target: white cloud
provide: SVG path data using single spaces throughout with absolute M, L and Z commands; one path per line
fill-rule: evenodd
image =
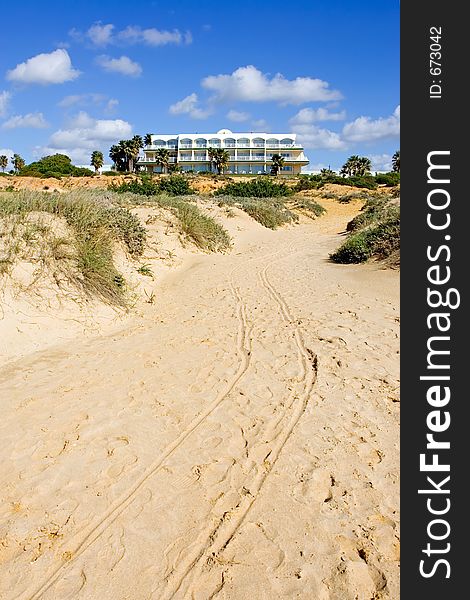
M 36 83 L 45 85 L 50 84 L 57 84 L 76 79 L 79 76 L 80 72 L 72 67 L 71 61 L 69 55 L 65 49 L 58 49 L 50 53 L 45 53 L 39 54 L 18 65 L 13 69 L 8 71 L 6 76 L 8 80 L 24 83 Z
M 103 47 L 111 43 L 114 25 L 110 24 L 103 25 L 99 22 L 91 26 L 88 30 L 86 34 L 95 46 L 101 46 Z
M 270 131 L 270 127 L 266 120 L 264 119 L 260 119 L 256 120 L 252 120 L 252 126 L 254 129 L 254 131 L 261 132 L 268 132 Z
M 132 134 L 132 126 L 127 122 L 120 119 L 111 120 L 107 119 L 95 119 L 86 113 L 82 111 L 73 118 L 66 129 L 60 129 L 52 134 L 47 146 L 35 148 L 35 156 L 41 156 L 45 154 L 64 153 L 71 157 L 74 162 L 80 164 L 89 163 L 91 151 L 100 149 L 107 156 L 110 146 L 121 139 L 129 139 Z
M 0 94 L 0 117 L 2 117 L 6 115 L 7 111 L 7 109 L 11 96 L 10 92 L 6 91 L 2 91 Z
M 218 102 L 248 101 L 257 102 L 275 101 L 284 104 L 299 104 L 314 101 L 327 101 L 339 99 L 342 97 L 339 91 L 329 89 L 329 83 L 322 80 L 305 77 L 298 77 L 292 80 L 286 79 L 282 74 L 278 73 L 271 78 L 260 71 L 253 65 L 237 68 L 231 75 L 224 74 L 213 76 L 208 76 L 202 80 L 202 87 L 215 93 L 211 100 Z
M 375 155 L 369 156 L 372 164 L 372 172 L 377 171 L 384 171 L 388 172 L 392 170 L 392 156 L 384 153 L 384 154 Z
M 43 114 L 40 111 L 35 113 L 29 113 L 25 115 L 17 115 L 13 116 L 2 124 L 2 129 L 29 128 L 47 128 L 49 125 L 44 118 Z
M 226 115 L 229 120 L 236 122 L 242 122 L 247 121 L 250 117 L 249 113 L 234 110 L 230 110 Z
M 190 32 L 183 33 L 176 29 L 169 31 L 152 28 L 143 29 L 138 26 L 129 26 L 118 33 L 116 37 L 118 41 L 130 44 L 139 44 L 139 43 L 151 46 L 160 46 L 170 44 L 174 44 L 178 45 L 183 44 L 190 44 L 192 41 L 192 36 Z
M 186 45 L 191 44 L 193 39 L 190 31 L 182 32 L 176 28 L 171 31 L 165 30 L 159 30 L 155 28 L 143 28 L 139 26 L 131 25 L 117 32 L 113 24 L 103 24 L 100 22 L 95 22 L 86 32 L 82 32 L 74 28 L 69 31 L 69 35 L 78 42 L 90 41 L 94 47 L 104 47 L 112 44 L 120 46 L 139 44 L 156 47 L 170 44 L 181 45 Z
M 330 130 L 321 128 L 312 124 L 300 124 L 295 127 L 294 131 L 297 135 L 297 139 L 304 147 L 314 149 L 341 150 L 346 149 L 346 144 L 339 134 Z
M 307 108 L 302 109 L 288 121 L 293 125 L 302 124 L 309 124 L 321 121 L 340 121 L 346 119 L 346 113 L 344 110 L 339 112 L 331 112 L 327 109 L 322 107 L 317 109 Z
M 400 132 L 400 107 L 399 105 L 391 116 L 374 120 L 369 117 L 362 116 L 345 125 L 343 129 L 343 136 L 345 140 L 353 142 L 363 142 L 376 141 L 382 139 L 399 136 Z
M 82 105 L 99 104 L 105 101 L 107 98 L 104 94 L 90 93 L 84 93 L 86 94 L 69 95 L 64 97 L 57 105 L 63 108 L 68 108 L 77 105 Z
M 96 62 L 105 70 L 111 72 L 116 72 L 128 76 L 137 77 L 141 75 L 142 69 L 138 63 L 133 61 L 128 56 L 122 56 L 117 59 L 103 55 L 96 58 Z
M 211 113 L 210 109 L 204 110 L 198 106 L 198 97 L 196 93 L 189 94 L 190 95 L 170 106 L 169 110 L 170 114 L 174 115 L 187 114 L 192 118 L 197 119 L 204 119 L 208 117 Z
M 119 100 L 112 98 L 108 100 L 104 109 L 104 112 L 109 114 L 110 113 L 114 112 L 114 110 L 118 107 L 119 103 Z

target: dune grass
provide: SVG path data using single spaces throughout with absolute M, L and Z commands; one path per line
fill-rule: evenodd
M 8 235 L 3 236 L 3 244 L 2 270 L 4 274 L 10 270 L 15 260 L 27 251 L 34 254 L 32 245 L 39 243 L 33 227 L 43 226 L 43 238 L 51 242 L 55 253 L 51 258 L 59 261 L 64 248 L 68 246 L 68 250 L 62 258 L 68 260 L 60 266 L 66 269 L 69 277 L 75 284 L 79 284 L 88 295 L 95 296 L 106 302 L 117 305 L 125 305 L 125 281 L 115 266 L 113 259 L 113 243 L 117 241 L 122 242 L 130 255 L 136 257 L 142 254 L 146 237 L 146 233 L 138 218 L 126 208 L 109 205 L 103 202 L 97 202 L 97 195 L 86 191 L 79 190 L 64 194 L 50 194 L 41 192 L 23 191 L 12 194 L 0 194 L 0 216 L 4 228 L 8 229 Z M 32 215 L 52 215 L 66 222 L 68 235 L 58 239 L 54 237 L 52 225 L 39 225 L 31 220 Z M 42 263 L 48 259 L 43 251 L 41 256 Z M 19 230 L 22 234 L 21 239 L 16 234 Z
M 217 198 L 219 206 L 234 206 L 239 208 L 245 212 L 262 225 L 267 228 L 274 229 L 287 223 L 298 221 L 298 215 L 291 211 L 286 205 L 283 199 L 277 198 L 236 197 L 230 196 L 220 196 Z
M 301 197 L 293 200 L 291 204 L 292 208 L 301 212 L 305 215 L 313 219 L 322 216 L 327 210 L 320 204 L 314 200 L 309 199 Z
M 196 244 L 201 249 L 212 252 L 219 252 L 228 249 L 231 245 L 231 240 L 227 231 L 214 219 L 210 216 L 204 213 L 194 204 L 179 201 L 175 203 L 173 208 L 182 232 Z
M 41 266 L 42 271 L 47 270 L 61 274 L 66 280 L 82 289 L 87 295 L 97 297 L 107 303 L 123 307 L 127 304 L 126 282 L 115 266 L 113 252 L 115 243 L 121 243 L 131 258 L 137 258 L 143 254 L 146 241 L 146 231 L 139 218 L 129 210 L 134 206 L 145 204 L 165 209 L 175 217 L 181 234 L 192 241 L 201 249 L 211 252 L 224 251 L 230 247 L 231 241 L 229 234 L 217 221 L 199 209 L 196 204 L 168 194 L 148 197 L 131 193 L 118 194 L 112 191 L 92 190 L 74 190 L 65 194 L 30 191 L 22 191 L 11 193 L 0 193 L 0 276 L 9 274 L 18 260 L 24 259 Z M 148 270 L 140 268 L 139 274 L 149 275 Z
M 158 207 L 170 211 L 176 218 L 180 232 L 194 243 L 202 250 L 210 252 L 221 252 L 227 250 L 231 245 L 231 239 L 224 227 L 209 215 L 202 211 L 196 203 L 199 196 L 191 195 L 179 197 L 165 193 L 147 195 L 128 193 L 120 193 L 113 199 L 122 206 L 137 206 L 142 205 L 150 207 Z
M 398 267 L 400 259 L 400 206 L 391 196 L 368 198 L 360 214 L 347 224 L 349 235 L 347 239 L 335 252 L 330 255 L 331 260 L 338 263 L 359 263 L 364 262 L 371 258 L 382 260 L 387 259 L 388 266 Z

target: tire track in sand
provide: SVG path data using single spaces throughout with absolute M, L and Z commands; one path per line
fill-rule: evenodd
M 269 280 L 268 275 L 269 264 L 259 274 L 260 283 L 279 308 L 282 320 L 288 325 L 293 325 L 295 342 L 300 370 L 299 379 L 303 388 L 300 394 L 292 393 L 285 414 L 294 406 L 292 413 L 287 423 L 276 437 L 271 449 L 262 462 L 262 467 L 250 483 L 246 481 L 239 495 L 239 501 L 231 510 L 227 510 L 217 522 L 204 529 L 191 546 L 191 550 L 171 573 L 167 579 L 166 589 L 157 596 L 160 600 L 172 600 L 181 588 L 186 585 L 185 597 L 193 598 L 195 592 L 192 582 L 196 582 L 203 577 L 205 572 L 218 562 L 218 556 L 227 546 L 242 524 L 258 496 L 265 481 L 306 408 L 317 376 L 317 356 L 306 348 L 298 325 L 292 317 L 288 304 Z M 224 579 L 224 572 L 222 572 L 216 592 L 222 590 Z M 191 576 L 191 582 L 187 583 L 187 578 Z
M 229 276 L 229 286 L 236 303 L 236 309 L 238 324 L 236 347 L 236 351 L 239 361 L 238 369 L 226 386 L 200 415 L 194 418 L 184 431 L 152 462 L 138 480 L 119 498 L 109 507 L 106 513 L 76 534 L 67 544 L 67 552 L 62 553 L 68 558 L 62 560 L 61 564 L 51 569 L 42 582 L 15 596 L 15 600 L 33 600 L 41 597 L 59 578 L 64 571 L 69 569 L 76 560 L 98 539 L 129 505 L 135 500 L 136 496 L 143 486 L 162 466 L 164 462 L 192 433 L 208 416 L 212 414 L 229 394 L 242 377 L 249 367 L 251 352 L 251 340 L 250 335 L 252 326 L 248 324 L 245 305 L 239 291 L 235 286 L 233 280 L 234 272 L 239 268 L 238 264 L 232 270 Z

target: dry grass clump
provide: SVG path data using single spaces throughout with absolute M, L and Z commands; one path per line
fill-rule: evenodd
M 211 252 L 219 252 L 228 249 L 231 245 L 231 240 L 227 231 L 214 219 L 210 216 L 202 212 L 195 204 L 182 201 L 174 203 L 173 209 L 176 215 L 180 227 L 183 234 L 190 238 L 199 248 Z
M 23 259 L 41 263 L 44 268 L 53 266 L 66 274 L 72 283 L 80 285 L 86 293 L 112 304 L 125 305 L 125 281 L 114 265 L 113 256 L 113 242 L 122 242 L 131 256 L 139 256 L 143 252 L 146 236 L 145 230 L 138 218 L 125 208 L 113 206 L 105 201 L 97 201 L 98 194 L 79 190 L 67 194 L 52 194 L 40 192 L 22 191 L 15 193 L 0 194 L 0 217 L 2 224 L 0 270 L 1 274 L 8 274 L 17 260 Z M 57 236 L 54 232 L 61 221 L 64 234 Z
M 200 209 L 196 202 L 201 198 L 196 195 L 191 195 L 179 197 L 165 193 L 147 196 L 140 194 L 127 193 L 118 193 L 113 197 L 113 201 L 117 202 L 122 206 L 135 206 L 144 205 L 150 207 L 154 206 L 168 210 L 175 216 L 181 233 L 196 244 L 200 249 L 211 252 L 219 252 L 227 250 L 231 245 L 231 240 L 228 233 L 221 224 Z
M 236 206 L 248 214 L 262 225 L 270 229 L 274 229 L 287 223 L 298 221 L 298 215 L 288 209 L 283 198 L 277 198 L 237 197 L 229 196 L 219 196 L 217 199 L 219 207 L 226 206 Z
M 110 191 L 77 189 L 66 193 L 49 193 L 36 191 L 0 192 L 0 275 L 11 275 L 16 264 L 23 260 L 32 264 L 38 277 L 47 271 L 58 281 L 64 279 L 73 285 L 81 288 L 88 295 L 97 297 L 108 303 L 120 306 L 126 305 L 126 282 L 115 266 L 113 252 L 116 243 L 120 243 L 132 259 L 143 255 L 146 241 L 146 231 L 139 218 L 130 211 L 131 206 L 146 204 L 166 209 L 175 217 L 181 233 L 202 249 L 210 252 L 226 250 L 232 244 L 227 231 L 211 217 L 200 210 L 196 204 L 171 195 L 163 195 L 149 197 L 128 193 L 120 194 Z

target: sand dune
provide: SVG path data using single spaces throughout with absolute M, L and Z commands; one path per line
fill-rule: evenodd
M 328 263 L 328 253 L 337 247 L 352 208 L 325 201 L 329 211 L 322 219 L 275 231 L 266 230 L 239 211 L 224 223 L 235 239 L 234 250 L 227 255 L 180 254 L 175 267 L 160 271 L 153 304 L 141 304 L 136 313 L 98 335 L 78 333 L 33 351 L 16 352 L 0 371 L 2 418 L 0 442 L 2 494 L 0 541 L 1 598 L 10 599 L 163 600 L 173 598 L 244 600 L 292 599 L 329 600 L 398 599 L 398 274 L 375 265 L 345 266 Z

